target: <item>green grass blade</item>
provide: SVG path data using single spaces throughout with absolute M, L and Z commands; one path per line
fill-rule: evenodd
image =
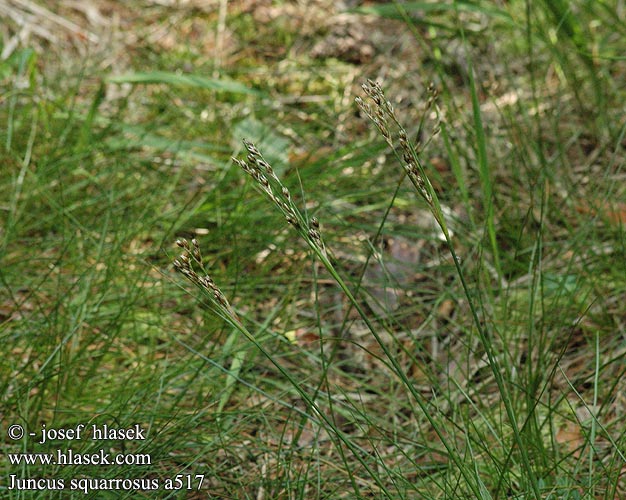
M 500 261 L 498 243 L 496 237 L 496 232 L 494 214 L 494 201 L 493 178 L 488 159 L 486 138 L 474 75 L 474 72 L 471 60 L 468 55 L 468 62 L 469 66 L 468 71 L 471 96 L 474 125 L 474 131 L 476 135 L 476 144 L 479 175 L 482 191 L 482 197 L 485 223 L 490 243 L 494 261 L 494 265 L 499 278 L 503 277 Z
M 130 73 L 114 76 L 110 76 L 106 79 L 109 83 L 154 84 L 164 84 L 176 86 L 184 86 L 216 91 L 238 94 L 258 95 L 261 93 L 243 84 L 229 79 L 216 79 L 194 74 L 188 74 L 160 71 L 153 71 L 151 72 L 142 72 Z

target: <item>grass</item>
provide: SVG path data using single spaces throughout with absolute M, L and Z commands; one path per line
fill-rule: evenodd
M 623 430 L 626 303 L 623 81 L 626 67 L 619 47 L 626 27 L 617 3 L 516 2 L 382 3 L 356 7 L 346 22 L 351 37 L 376 44 L 373 59 L 359 63 L 332 57 L 332 43 L 344 33 L 312 6 L 283 2 L 247 10 L 238 2 L 223 3 L 221 12 L 147 5 L 143 15 L 132 17 L 133 50 L 110 41 L 89 57 L 80 58 L 80 45 L 52 45 L 39 37 L 16 46 L 0 64 L 3 167 L 0 171 L 0 337 L 6 350 L 0 366 L 3 498 L 384 498 L 624 498 L 626 436 Z M 108 466 L 11 463 L 9 453 L 54 453 L 71 449 L 76 453 L 148 454 L 152 463 Z M 73 430 L 78 424 L 146 429 L 146 440 L 41 439 L 41 427 Z M 54 479 L 39 490 L 10 488 L 12 479 Z M 26 438 L 11 440 L 7 433 L 17 423 L 27 430 Z M 91 30 L 88 19 L 68 10 L 58 12 Z M 324 58 L 312 59 L 312 45 L 328 43 Z

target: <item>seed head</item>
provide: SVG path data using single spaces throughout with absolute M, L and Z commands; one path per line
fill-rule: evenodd
M 243 141 L 245 146 L 248 151 L 252 156 L 261 157 L 260 153 L 254 144 L 244 139 Z
M 300 224 L 296 218 L 292 215 L 287 214 L 285 217 L 287 221 L 290 225 L 294 226 L 294 228 L 298 229 L 300 228 Z
M 195 261 L 199 263 L 201 266 L 202 262 L 202 257 L 198 240 L 194 237 L 191 241 L 192 245 L 192 255 Z

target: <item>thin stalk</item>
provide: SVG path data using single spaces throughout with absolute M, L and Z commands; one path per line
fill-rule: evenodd
M 489 364 L 503 402 L 507 416 L 512 426 L 515 442 L 519 449 L 523 464 L 529 476 L 534 495 L 538 500 L 541 498 L 538 483 L 531 465 L 529 456 L 521 436 L 517 419 L 509 391 L 502 376 L 501 367 L 497 359 L 491 337 L 479 319 L 478 313 L 458 257 L 454 248 L 436 192 L 429 180 L 419 160 L 417 164 L 422 178 L 426 180 L 424 186 L 431 198 L 429 205 L 431 211 L 444 235 L 447 247 L 451 255 L 465 295 L 468 301 L 473 320 L 478 332 L 481 343 L 485 349 Z M 409 147 L 412 151 L 415 159 L 419 159 L 413 145 L 409 143 Z M 422 195 L 422 189 L 418 189 L 418 194 Z
M 600 356 L 599 333 L 597 330 L 595 336 L 595 359 L 594 382 L 594 389 L 591 424 L 589 443 L 589 474 L 588 491 L 590 498 L 594 498 L 594 464 L 595 444 L 597 429 L 597 418 L 598 398 L 600 363 Z
M 407 173 L 410 180 L 420 197 L 424 200 L 444 235 L 447 247 L 451 255 L 465 295 L 482 344 L 487 355 L 489 366 L 493 374 L 504 404 L 506 413 L 513 430 L 515 443 L 519 449 L 524 467 L 529 477 L 534 496 L 537 500 L 541 498 L 537 479 L 531 465 L 529 456 L 521 436 L 510 393 L 505 383 L 490 335 L 479 319 L 476 305 L 471 294 L 452 241 L 437 194 L 424 168 L 418 153 L 419 148 L 408 140 L 406 131 L 396 115 L 391 104 L 386 98 L 380 85 L 369 80 L 362 88 L 373 103 L 373 107 L 357 97 L 357 103 L 361 109 L 374 123 Z M 435 102 L 437 94 L 432 86 L 429 90 L 431 96 L 427 105 L 434 108 L 438 115 L 438 108 Z M 398 129 L 397 135 L 401 151 L 395 146 L 393 129 Z M 488 175 L 485 180 L 485 185 L 490 188 L 490 179 Z M 481 154 L 484 163 L 483 167 L 486 168 L 486 155 Z M 478 125 L 483 129 L 478 115 Z M 479 142 L 484 148 L 484 138 Z M 493 247 L 497 258 L 497 248 Z M 492 207 L 490 200 L 487 207 Z M 499 277 L 502 274 L 498 268 Z

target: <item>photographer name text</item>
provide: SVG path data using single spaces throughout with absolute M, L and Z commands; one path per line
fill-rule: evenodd
M 56 441 L 61 440 L 76 441 L 84 439 L 90 439 L 94 441 L 110 441 L 141 440 L 145 440 L 145 430 L 141 428 L 138 424 L 128 428 L 119 428 L 111 427 L 106 424 L 101 425 L 93 424 L 90 425 L 80 424 L 72 428 L 49 428 L 44 424 L 41 429 L 39 444 L 43 444 L 49 441 Z M 30 437 L 37 437 L 36 433 L 30 433 Z

